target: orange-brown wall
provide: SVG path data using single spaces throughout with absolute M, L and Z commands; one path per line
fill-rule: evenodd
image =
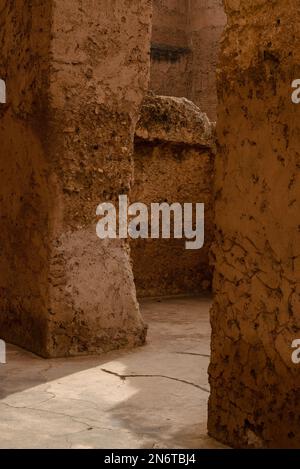
M 218 74 L 219 110 L 217 127 L 218 149 L 215 164 L 215 240 L 213 252 L 215 257 L 214 302 L 211 314 L 212 332 L 212 355 L 210 369 L 211 394 L 209 408 L 209 434 L 234 447 L 300 448 L 300 366 L 292 361 L 292 342 L 300 338 L 300 229 L 299 225 L 300 177 L 299 139 L 300 131 L 300 107 L 291 102 L 292 80 L 300 77 L 300 18 L 298 1 L 237 0 L 226 2 L 229 21 Z
M 223 4 L 222 0 L 189 0 L 189 34 L 190 46 L 192 50 L 192 58 L 190 62 L 190 69 L 188 87 L 188 98 L 197 104 L 202 111 L 206 112 L 211 120 L 216 120 L 217 99 L 216 84 L 216 70 L 218 58 L 220 41 L 226 22 L 226 16 L 223 8 Z
M 209 251 L 213 236 L 213 211 L 212 188 L 214 153 L 214 129 L 207 116 L 194 105 L 186 100 L 172 97 L 161 97 L 151 95 L 145 100 L 136 132 L 134 159 L 134 183 L 131 194 L 132 202 L 142 202 L 146 204 L 150 213 L 152 203 L 194 203 L 205 203 L 205 242 L 203 248 L 196 250 L 186 250 L 185 239 L 137 239 L 130 242 L 136 288 L 139 296 L 161 296 L 165 295 L 195 293 L 211 290 L 212 269 L 209 264 Z
M 0 76 L 7 82 L 7 105 L 0 108 L 0 199 L 1 205 L 0 228 L 0 329 L 2 338 L 47 357 L 100 352 L 113 348 L 140 344 L 144 341 L 146 329 L 139 312 L 127 245 L 117 240 L 100 240 L 96 234 L 96 207 L 102 202 L 115 199 L 120 193 L 129 191 L 132 178 L 132 153 L 135 124 L 138 118 L 140 105 L 148 85 L 151 18 L 151 0 L 100 0 L 96 2 L 75 0 L 26 2 L 5 0 L 0 3 L 0 41 L 1 45 Z
M 158 45 L 170 49 L 169 56 L 164 55 L 163 50 L 160 55 L 153 49 L 152 54 L 151 77 L 150 87 L 156 94 L 185 97 L 196 103 L 202 111 L 206 112 L 211 120 L 216 120 L 216 106 L 217 100 L 215 80 L 217 58 L 219 49 L 220 38 L 226 23 L 226 19 L 221 0 L 153 0 L 153 24 L 152 45 L 155 49 Z

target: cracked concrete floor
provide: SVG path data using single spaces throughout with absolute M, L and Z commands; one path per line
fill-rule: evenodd
M 0 448 L 215 448 L 223 446 L 207 436 L 206 429 L 208 392 L 207 369 L 209 361 L 210 336 L 209 313 L 210 300 L 203 298 L 174 298 L 161 300 L 145 300 L 141 302 L 141 309 L 149 328 L 147 345 L 131 351 L 117 351 L 100 356 L 46 360 L 13 346 L 8 345 L 6 365 L 0 365 Z

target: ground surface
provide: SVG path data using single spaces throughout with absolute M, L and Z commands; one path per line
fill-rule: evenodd
M 68 359 L 45 360 L 13 346 L 8 346 L 7 365 L 0 365 L 0 448 L 201 448 L 217 448 L 222 446 L 206 435 L 208 389 L 207 370 L 209 359 L 210 339 L 209 310 L 210 300 L 201 298 L 175 298 L 163 300 L 143 300 L 141 307 L 145 319 L 149 325 L 148 342 L 146 346 L 130 351 L 113 352 L 100 357 L 85 357 Z

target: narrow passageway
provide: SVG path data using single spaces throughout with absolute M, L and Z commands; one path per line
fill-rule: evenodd
M 220 444 L 207 436 L 207 403 L 209 392 L 207 373 L 210 345 L 209 298 L 192 297 L 157 300 L 143 300 L 141 304 L 142 313 L 149 326 L 147 346 L 130 351 L 111 352 L 102 356 L 78 357 L 70 359 L 44 360 L 30 353 L 13 346 L 8 347 L 7 364 L 0 367 L 0 448 L 188 448 L 221 448 Z

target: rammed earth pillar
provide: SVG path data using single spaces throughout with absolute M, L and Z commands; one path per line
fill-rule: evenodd
M 219 147 L 216 163 L 215 201 L 216 207 L 215 277 L 214 281 L 215 297 L 211 316 L 212 328 L 212 362 L 210 368 L 211 395 L 209 405 L 209 433 L 233 447 L 281 447 L 300 448 L 300 366 L 292 362 L 292 342 L 300 337 L 300 245 L 299 214 L 300 192 L 299 157 L 300 107 L 291 102 L 291 82 L 300 76 L 300 13 L 298 0 L 225 0 L 225 5 L 228 18 L 228 26 L 223 43 L 218 78 L 219 105 L 217 131 Z
M 128 193 L 132 178 L 132 156 L 134 132 L 140 105 L 148 84 L 151 0 L 85 1 L 74 0 L 54 1 L 11 2 L 7 0 L 1 9 L 1 49 L 0 77 L 7 83 L 7 104 L 0 107 L 1 174 L 0 195 L 1 206 L 0 253 L 0 337 L 47 357 L 86 353 L 96 353 L 123 346 L 143 344 L 146 329 L 139 313 L 127 244 L 119 241 L 101 241 L 96 235 L 96 206 L 106 200 L 115 200 L 120 193 Z

